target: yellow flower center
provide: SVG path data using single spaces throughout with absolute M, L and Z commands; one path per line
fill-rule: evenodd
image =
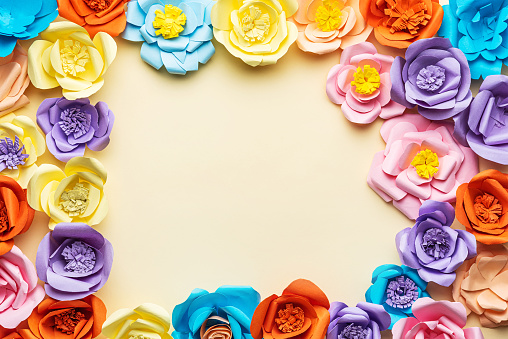
M 245 13 L 241 20 L 241 26 L 243 34 L 243 38 L 248 41 L 254 42 L 255 41 L 263 41 L 267 35 L 269 31 L 270 25 L 270 19 L 268 14 L 261 11 L 258 7 L 251 5 Z
M 355 92 L 362 94 L 369 95 L 375 92 L 380 86 L 380 76 L 378 72 L 375 68 L 370 67 L 369 65 L 365 65 L 364 68 L 358 67 L 356 72 L 354 74 L 354 79 L 351 83 L 351 85 L 356 87 Z
M 78 216 L 84 213 L 88 205 L 89 201 L 88 197 L 89 195 L 89 191 L 82 183 L 77 183 L 71 190 L 65 191 L 61 194 L 59 207 L 63 210 L 71 217 Z
M 317 8 L 315 15 L 315 20 L 319 29 L 322 31 L 327 32 L 335 30 L 340 26 L 342 20 L 341 18 L 342 14 L 341 10 L 344 6 L 340 1 L 325 0 L 322 5 Z
M 164 39 L 169 39 L 173 38 L 178 37 L 180 32 L 184 30 L 183 26 L 185 25 L 186 21 L 186 16 L 181 9 L 175 6 L 169 5 L 165 5 L 165 11 L 158 10 L 154 11 L 156 16 L 153 22 L 153 27 L 158 30 L 155 31 L 156 35 L 162 35 Z
M 423 178 L 428 179 L 434 175 L 438 171 L 439 163 L 437 154 L 428 149 L 426 149 L 419 152 L 414 158 L 410 164 L 415 167 L 418 175 Z
M 90 58 L 88 51 L 87 46 L 78 41 L 72 40 L 64 40 L 63 42 L 64 46 L 61 48 L 60 53 L 62 64 L 63 71 L 67 74 L 75 76 L 79 73 L 84 72 L 86 64 L 89 62 Z

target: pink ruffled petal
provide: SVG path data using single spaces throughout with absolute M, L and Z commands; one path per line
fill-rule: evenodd
M 422 200 L 426 200 L 430 197 L 432 190 L 430 184 L 415 185 L 414 183 L 410 181 L 407 175 L 407 170 L 403 170 L 396 178 L 396 183 L 397 187 L 411 195 L 413 195 L 417 198 Z

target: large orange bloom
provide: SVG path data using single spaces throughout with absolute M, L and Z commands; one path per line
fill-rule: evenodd
M 22 337 L 15 331 L 17 330 L 9 329 L 4 329 L 4 328 L 0 326 L 0 339 L 22 339 Z

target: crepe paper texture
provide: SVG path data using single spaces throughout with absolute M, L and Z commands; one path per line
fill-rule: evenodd
M 5 254 L 0 256 L 0 294 L 2 297 L 0 300 L 0 326 L 9 329 L 13 329 L 29 317 L 33 310 L 45 297 L 44 289 L 37 284 L 38 280 L 35 268 L 33 264 L 21 251 L 17 246 L 13 246 L 11 250 Z
M 71 339 L 76 338 L 89 339 L 94 338 L 100 335 L 102 326 L 106 318 L 107 309 L 101 299 L 93 295 L 91 295 L 83 299 L 67 301 L 60 301 L 48 298 L 41 302 L 28 319 L 29 328 L 18 330 L 23 339 L 62 339 L 67 338 Z
M 47 164 L 41 165 L 34 174 L 28 185 L 28 201 L 31 207 L 38 211 L 44 212 L 50 217 L 49 228 L 53 229 L 57 223 L 84 223 L 91 226 L 98 224 L 104 219 L 108 211 L 108 203 L 103 190 L 104 185 L 107 179 L 107 174 L 103 165 L 97 159 L 84 157 L 75 157 L 68 161 L 63 171 L 55 165 Z
M 323 338 L 330 323 L 330 314 L 328 310 L 330 306 L 328 298 L 320 288 L 311 281 L 303 279 L 297 279 L 290 284 L 283 292 L 281 296 L 273 295 L 263 300 L 256 309 L 253 316 L 251 326 L 251 334 L 254 339 L 271 338 Z M 296 318 L 294 322 L 292 317 Z
M 386 121 L 381 128 L 381 135 L 387 144 L 385 150 L 375 154 L 367 179 L 369 186 L 387 202 L 393 201 L 394 206 L 411 219 L 416 219 L 423 201 L 430 200 L 449 202 L 454 202 L 456 190 L 459 185 L 470 180 L 478 171 L 478 159 L 472 150 L 457 143 L 452 136 L 453 126 L 447 122 L 432 122 L 417 114 L 406 114 Z
M 430 296 L 426 291 L 427 283 L 420 278 L 416 270 L 404 265 L 399 266 L 390 264 L 386 264 L 380 266 L 375 269 L 372 275 L 372 284 L 366 292 L 365 297 L 367 302 L 381 305 L 387 311 L 391 318 L 391 322 L 388 328 L 391 329 L 396 322 L 402 319 L 413 316 L 411 308 L 417 299 Z
M 166 339 L 172 339 L 168 333 L 170 326 L 170 314 L 163 308 L 155 304 L 145 303 L 133 309 L 121 309 L 116 311 L 107 318 L 103 325 L 102 334 L 111 339 L 151 338 Z
M 215 49 L 211 41 L 213 37 L 210 15 L 211 9 L 214 3 L 212 0 L 133 0 L 128 3 L 127 18 L 127 26 L 121 37 L 131 41 L 143 42 L 141 49 L 141 58 L 153 67 L 159 70 L 163 65 L 169 73 L 183 75 L 190 71 L 197 71 L 199 63 L 204 64 L 215 54 Z M 165 20 L 171 23 L 165 25 Z
M 463 52 L 453 47 L 448 39 L 442 38 L 431 38 L 417 41 L 409 46 L 405 55 L 406 59 L 396 57 L 390 72 L 392 82 L 391 99 L 408 108 L 412 108 L 416 105 L 420 114 L 429 120 L 442 120 L 447 119 L 460 113 L 468 107 L 472 100 L 472 94 L 470 90 L 471 80 L 469 66 Z
M 360 10 L 367 23 L 374 27 L 374 32 L 376 40 L 383 45 L 402 49 L 407 48 L 414 42 L 420 39 L 432 38 L 438 31 L 443 19 L 443 9 L 439 3 L 439 0 L 360 0 Z
M 412 309 L 414 317 L 402 319 L 395 324 L 392 330 L 393 335 L 393 339 L 443 338 L 484 339 L 483 335 L 479 327 L 462 328 L 466 325 L 467 318 L 466 311 L 462 304 L 445 300 L 435 301 L 430 298 L 420 298 L 413 304 Z
M 117 48 L 115 41 L 109 34 L 102 32 L 97 33 L 92 41 L 87 31 L 83 27 L 71 22 L 62 21 L 52 23 L 47 30 L 41 33 L 41 40 L 34 41 L 28 51 L 28 74 L 33 85 L 40 89 L 49 89 L 57 87 L 62 87 L 63 96 L 70 100 L 88 97 L 98 91 L 104 84 L 103 76 L 116 56 Z
M 26 51 L 18 43 L 12 53 L 5 57 L 0 57 L 0 116 L 16 110 L 28 104 L 29 100 L 24 93 L 30 82 L 27 71 L 28 65 L 28 59 Z
M 365 42 L 371 33 L 373 28 L 367 24 L 360 12 L 359 7 L 359 0 L 298 0 L 298 11 L 290 20 L 296 24 L 298 30 L 297 45 L 302 51 L 318 54 L 324 54 L 332 52 L 340 48 L 344 49 L 358 43 Z
M 250 66 L 261 66 L 275 64 L 281 57 L 285 55 L 289 48 L 295 41 L 298 35 L 298 30 L 295 24 L 286 19 L 295 14 L 298 8 L 298 0 L 277 0 L 262 2 L 254 0 L 218 0 L 212 8 L 211 16 L 214 37 L 219 42 L 234 56 L 241 59 Z
M 249 330 L 253 314 L 260 301 L 260 297 L 259 293 L 249 286 L 226 286 L 219 287 L 215 292 L 210 293 L 202 289 L 194 289 L 186 301 L 174 307 L 172 315 L 172 320 L 175 330 L 172 334 L 174 339 L 211 339 L 217 337 L 222 337 L 226 339 L 236 338 L 247 339 L 251 336 Z
M 129 0 L 58 0 L 59 14 L 60 16 L 85 28 L 92 38 L 99 32 L 104 32 L 114 37 L 119 35 L 125 29 L 126 23 L 126 19 L 124 7 Z
M 450 203 L 427 200 L 420 206 L 419 215 L 414 226 L 400 231 L 396 236 L 396 244 L 401 263 L 417 270 L 418 274 L 424 281 L 433 282 L 442 286 L 450 286 L 456 278 L 455 270 L 466 260 L 476 256 L 476 239 L 471 233 L 461 230 L 452 229 L 451 226 L 455 218 L 455 210 Z
M 354 307 L 348 307 L 345 303 L 339 302 L 332 302 L 329 310 L 330 316 L 330 324 L 327 331 L 326 339 L 381 339 L 381 331 L 387 330 L 391 321 L 390 316 L 381 305 L 364 302 L 360 302 Z
M 378 54 L 374 45 L 368 42 L 363 42 L 347 48 L 342 52 L 339 64 L 332 67 L 328 74 L 326 86 L 326 91 L 329 99 L 334 103 L 341 106 L 341 111 L 349 121 L 360 124 L 368 124 L 375 120 L 378 116 L 384 119 L 395 117 L 404 113 L 405 107 L 391 100 L 390 95 L 391 84 L 390 71 L 394 57 Z
M 36 116 L 38 125 L 46 135 L 46 141 L 48 149 L 58 160 L 65 162 L 76 156 L 83 156 L 87 145 L 92 151 L 100 151 L 107 147 L 110 141 L 110 135 L 115 119 L 114 115 L 106 103 L 99 101 L 95 106 L 91 106 L 89 98 L 74 100 L 68 100 L 64 98 L 51 98 L 43 101 L 39 107 Z

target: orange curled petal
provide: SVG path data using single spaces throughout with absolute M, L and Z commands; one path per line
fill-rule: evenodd
M 256 308 L 253 315 L 250 328 L 251 334 L 254 339 L 263 339 L 263 324 L 265 320 L 267 312 L 272 301 L 278 297 L 277 295 L 273 294 L 273 295 L 263 300 Z
M 126 17 L 124 13 L 111 21 L 101 25 L 90 25 L 86 24 L 83 26 L 87 31 L 93 38 L 97 33 L 101 32 L 105 32 L 114 37 L 119 35 L 125 29 L 126 23 Z
M 11 250 L 14 245 L 14 241 L 12 239 L 5 241 L 1 241 L 0 244 L 0 256 L 5 254 Z
M 304 279 L 299 279 L 294 281 L 283 291 L 282 295 L 291 294 L 301 296 L 307 298 L 312 305 L 318 305 L 329 309 L 330 305 L 327 297 L 323 291 L 316 285 L 312 282 L 308 280 Z
M 81 26 L 85 24 L 84 18 L 77 13 L 72 4 L 70 0 L 58 0 L 58 3 L 59 15 L 64 18 Z

